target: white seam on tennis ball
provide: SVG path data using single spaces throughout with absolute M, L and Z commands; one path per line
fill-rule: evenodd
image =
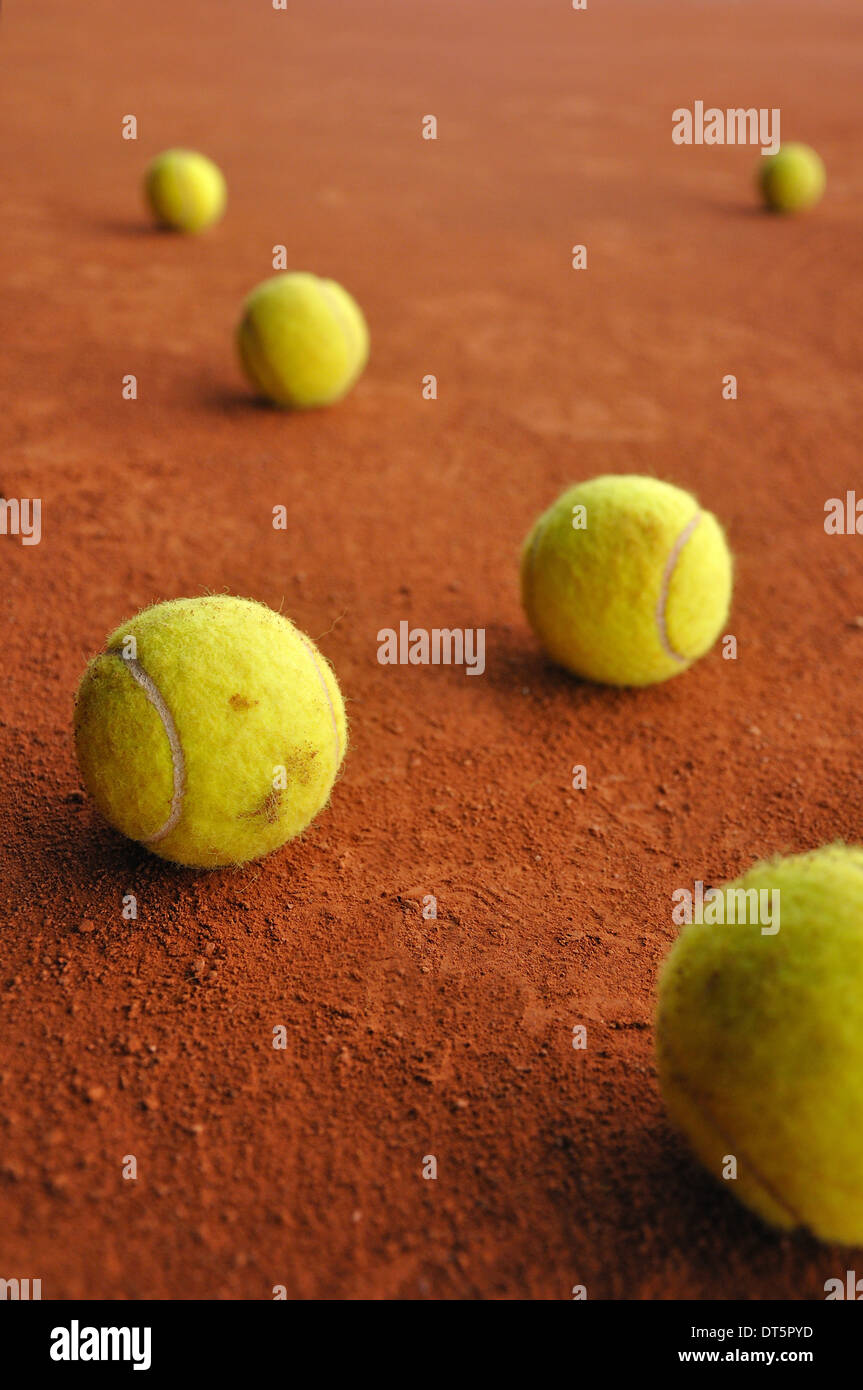
M 316 652 L 312 645 L 303 634 L 297 633 L 308 653 L 321 684 L 333 724 L 336 756 L 335 764 L 338 769 L 342 753 L 342 745 L 334 703 Z
M 666 609 L 671 580 L 683 548 L 693 534 L 701 519 L 702 512 L 698 511 L 679 535 L 670 553 L 664 570 L 660 592 L 657 602 L 656 619 L 659 638 L 662 648 L 671 659 L 683 663 L 689 658 L 672 648 L 667 629 Z
M 154 681 L 136 659 L 124 657 L 119 651 L 109 652 L 119 658 L 144 692 L 160 720 L 167 738 L 171 754 L 173 787 L 171 805 L 168 817 L 160 829 L 141 842 L 149 846 L 162 840 L 174 829 L 181 816 L 185 787 L 185 762 L 182 747 L 177 729 L 170 711 Z

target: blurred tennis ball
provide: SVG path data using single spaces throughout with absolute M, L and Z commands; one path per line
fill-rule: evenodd
M 153 214 L 161 224 L 182 231 L 196 233 L 212 225 L 222 217 L 226 204 L 226 183 L 218 166 L 206 157 L 196 152 L 180 149 L 171 149 L 163 153 L 151 162 L 145 173 L 145 194 Z
M 336 282 L 307 273 L 281 273 L 261 283 L 247 298 L 235 337 L 240 360 L 252 385 L 273 403 L 283 407 L 304 408 L 328 405 L 343 397 L 359 377 L 369 356 L 369 334 L 362 312 L 350 294 Z
M 792 212 L 810 208 L 820 201 L 826 185 L 826 172 L 822 161 L 816 152 L 805 144 L 790 143 L 781 146 L 777 152 L 762 159 L 758 173 L 759 186 L 767 207 L 773 211 Z
M 726 1185 L 750 1208 L 779 1229 L 803 1226 L 824 1240 L 863 1245 L 863 848 L 833 845 L 812 852 L 757 865 L 722 891 L 726 903 L 733 892 L 759 904 L 767 892 L 776 931 L 765 934 L 751 910 L 723 925 L 687 924 L 667 957 L 659 981 L 656 1039 L 659 1079 L 670 1115 L 708 1171 L 720 1178 L 729 1155 L 737 1159 L 737 1176 Z

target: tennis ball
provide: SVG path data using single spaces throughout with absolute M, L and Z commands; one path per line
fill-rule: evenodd
M 258 603 L 226 595 L 163 602 L 147 609 L 109 635 L 105 652 L 89 662 L 77 693 L 75 719 L 77 753 L 84 784 L 108 823 L 162 857 L 183 865 L 213 868 L 261 857 L 300 833 L 327 801 L 346 748 L 345 710 L 335 676 L 312 642 L 281 615 Z
M 235 335 L 240 359 L 251 384 L 272 402 L 283 407 L 306 408 L 330 404 L 344 396 L 362 372 L 368 358 L 369 334 L 363 315 L 352 296 L 337 283 L 308 273 L 281 273 L 259 284 L 248 297 Z
M 568 489 L 535 524 L 524 543 L 521 565 L 522 600 L 530 624 L 552 658 L 583 679 L 620 686 L 642 686 L 664 680 L 684 670 L 713 645 L 727 616 L 732 586 L 732 563 L 721 527 L 711 513 L 701 510 L 692 495 L 667 483 L 641 476 L 602 476 Z
M 762 159 L 758 173 L 759 185 L 765 202 L 772 211 L 791 212 L 810 208 L 819 202 L 825 189 L 826 175 L 823 162 L 815 151 L 805 144 L 792 143 L 780 146 L 777 152 Z
M 709 1172 L 721 1177 L 727 1154 L 737 1157 L 737 1178 L 727 1184 L 750 1209 L 783 1230 L 802 1226 L 824 1240 L 863 1245 L 863 848 L 834 845 L 805 854 L 758 865 L 729 887 L 752 894 L 775 890 L 768 902 L 779 903 L 779 932 L 764 935 L 760 925 L 686 925 L 666 960 L 659 983 L 656 1035 L 659 1078 L 669 1113 Z
M 145 176 L 145 195 L 154 215 L 161 224 L 186 232 L 198 232 L 217 222 L 223 215 L 226 203 L 226 185 L 221 171 L 211 160 L 196 152 L 180 149 L 171 149 L 161 154 L 148 165 Z

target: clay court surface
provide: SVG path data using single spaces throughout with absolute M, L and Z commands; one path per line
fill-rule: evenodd
M 276 14 L 265 1 L 5 4 L 0 62 L 3 443 L 0 482 L 4 496 L 42 498 L 42 543 L 2 536 L 0 1276 L 42 1277 L 44 1298 L 271 1299 L 274 1284 L 301 1298 L 566 1299 L 578 1283 L 595 1299 L 815 1298 L 863 1254 L 771 1233 L 698 1170 L 663 1115 L 652 1057 L 655 972 L 676 935 L 670 893 L 699 879 L 719 884 L 763 857 L 861 837 L 860 675 L 863 652 L 863 537 L 824 535 L 824 502 L 863 484 L 861 470 L 860 83 L 863 17 L 856 0 L 621 3 L 495 0 L 317 0 Z M 247 869 L 206 873 L 172 868 L 105 827 L 81 789 L 72 742 L 72 700 L 85 663 L 116 625 L 149 602 L 210 591 L 252 596 L 288 613 L 331 659 L 348 702 L 352 746 L 330 804 L 301 840 Z M 603 472 L 646 472 L 690 488 L 723 522 L 736 557 L 735 662 L 713 652 L 679 679 L 638 693 L 589 687 L 549 665 L 520 612 L 518 549 L 535 516 L 569 483 Z M 355 392 L 335 408 L 291 416 L 256 404 L 235 363 L 231 336 L 243 296 L 269 273 L 279 243 L 293 266 L 339 279 L 365 308 L 372 358 Z M 753 190 L 754 149 L 674 146 L 670 113 L 695 101 L 782 109 L 782 137 L 810 142 L 826 161 L 829 191 L 815 213 L 785 220 L 759 212 Z M 231 194 L 225 222 L 195 240 L 152 231 L 139 196 L 145 162 L 171 144 L 201 149 L 223 167 Z M 377 632 L 403 620 L 424 628 L 485 628 L 488 670 L 378 665 Z M 588 246 L 588 271 L 570 268 L 573 244 Z M 587 765 L 588 790 L 571 789 L 573 765 Z M 721 399 L 725 374 L 737 375 L 739 400 Z M 138 141 L 120 138 L 125 115 L 138 117 Z M 425 115 L 438 117 L 438 141 L 420 138 Z M 138 921 L 120 917 L 125 894 L 138 899 Z M 138 1181 L 122 1179 L 124 1155 L 137 1157 Z M 588 1027 L 587 1052 L 571 1047 L 576 1024 Z M 422 918 L 424 895 L 437 896 L 437 921 Z M 422 1178 L 424 1155 L 438 1159 L 437 1181 Z M 438 377 L 438 400 L 421 396 L 426 375 Z M 140 399 L 121 399 L 130 372 Z

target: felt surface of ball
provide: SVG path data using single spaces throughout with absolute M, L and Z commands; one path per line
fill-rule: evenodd
M 75 713 L 76 748 L 84 784 L 109 824 L 159 855 L 182 865 L 214 867 L 240 863 L 265 855 L 302 831 L 327 801 L 347 745 L 344 704 L 333 672 L 314 644 L 286 619 L 261 603 L 223 595 L 162 602 L 140 613 L 109 636 L 105 651 L 89 663 L 77 693 Z
M 145 194 L 153 214 L 162 225 L 186 232 L 199 232 L 217 222 L 224 213 L 227 195 L 225 180 L 217 165 L 201 154 L 183 149 L 172 149 L 162 153 L 149 164 L 145 176 Z
M 583 679 L 620 686 L 642 686 L 667 679 L 685 669 L 713 645 L 727 616 L 732 588 L 732 563 L 722 530 L 712 513 L 701 510 L 692 495 L 667 483 L 641 476 L 601 476 L 568 489 L 535 524 L 524 543 L 521 565 L 522 602 L 532 627 L 553 659 Z
M 820 201 L 826 185 L 826 172 L 822 161 L 817 153 L 807 145 L 795 143 L 780 146 L 776 154 L 763 157 L 759 169 L 759 186 L 767 207 L 774 211 L 790 212 L 808 209 Z
M 256 287 L 246 300 L 235 338 L 240 359 L 251 384 L 270 401 L 282 407 L 306 408 L 329 405 L 344 396 L 361 374 L 369 354 L 369 333 L 361 310 L 349 293 L 337 283 L 305 272 L 277 274 Z
M 731 887 L 747 890 L 779 890 L 780 930 L 765 936 L 758 925 L 687 925 L 664 963 L 659 984 L 656 1038 L 660 1084 L 671 1117 L 709 1172 L 720 1178 L 726 1154 L 737 1157 L 737 1178 L 723 1183 L 763 1219 L 780 1228 L 804 1227 L 823 1240 L 863 1244 L 863 849 L 836 845 L 806 854 L 758 865 Z

